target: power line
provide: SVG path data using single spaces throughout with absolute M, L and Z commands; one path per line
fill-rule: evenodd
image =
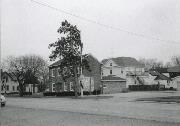
M 115 27 L 105 24 L 89 19 L 78 15 L 73 14 L 68 12 L 55 7 L 51 6 L 47 4 L 43 3 L 33 0 L 30 1 L 33 2 L 39 5 L 44 6 L 57 11 L 63 13 L 77 18 L 88 22 L 93 23 L 106 28 L 119 31 L 127 33 L 130 35 L 136 36 L 148 39 L 160 41 L 166 42 L 170 42 L 172 45 L 172 43 L 175 44 L 180 44 L 179 42 L 170 40 L 166 40 L 155 37 L 150 36 L 146 36 L 146 35 L 134 32 L 129 31 L 119 28 Z

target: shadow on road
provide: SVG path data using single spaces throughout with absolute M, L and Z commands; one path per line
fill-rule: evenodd
M 144 98 L 136 99 L 136 101 L 149 101 L 158 102 L 162 102 L 175 103 L 180 103 L 180 96 L 170 96 L 166 97 L 158 97 L 148 98 Z

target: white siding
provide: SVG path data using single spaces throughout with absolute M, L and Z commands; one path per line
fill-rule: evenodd
M 12 81 L 10 77 L 8 77 L 8 81 L 6 83 L 5 79 L 3 84 L 6 86 L 6 93 L 14 92 L 18 92 L 17 87 L 19 85 L 17 81 Z M 2 89 L 4 90 L 1 90 L 2 93 L 5 93 L 5 88 Z M 7 90 L 7 85 L 9 88 L 9 90 Z M 13 91 L 13 87 L 14 85 L 14 89 Z

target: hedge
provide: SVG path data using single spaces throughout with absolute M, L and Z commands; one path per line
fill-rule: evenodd
M 71 91 L 70 92 L 68 91 L 64 92 L 66 91 L 62 92 L 44 92 L 43 95 L 46 96 L 75 96 L 75 92 Z M 102 92 L 99 90 L 94 90 L 94 91 L 90 93 L 91 92 L 85 91 L 84 90 L 83 95 L 88 95 L 93 94 L 94 95 L 98 95 Z M 81 95 L 79 92 L 78 95 Z
M 44 92 L 43 95 L 46 96 L 56 96 L 57 93 L 55 92 Z
M 12 95 L 19 94 L 19 92 L 8 92 L 10 93 L 6 93 L 8 95 Z M 23 92 L 23 95 L 32 95 L 32 92 Z M 0 93 L 4 95 L 5 93 L 4 93 Z
M 73 92 L 58 92 L 57 91 L 56 96 L 75 96 L 75 93 Z
M 129 85 L 129 90 L 134 91 L 151 91 L 164 90 L 165 88 L 165 86 L 163 85 Z
M 23 92 L 23 95 L 32 95 L 32 92 Z

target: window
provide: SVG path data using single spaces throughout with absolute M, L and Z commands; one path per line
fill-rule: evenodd
M 70 91 L 74 91 L 73 84 L 73 82 L 70 82 Z
M 79 66 L 77 69 L 77 74 L 80 74 L 81 72 L 81 70 Z
M 112 66 L 112 63 L 110 63 L 110 66 Z
M 17 86 L 17 92 L 19 90 L 19 86 Z
M 123 73 L 123 71 L 121 70 L 122 75 Z
M 6 85 L 6 90 L 9 91 L 9 85 Z
M 5 83 L 5 79 L 4 80 L 3 78 L 2 83 Z
M 61 76 L 60 69 L 59 67 L 57 70 L 58 74 L 58 76 Z
M 68 87 L 66 82 L 64 82 L 64 91 L 67 91 L 68 89 Z
M 15 90 L 15 86 L 13 86 L 13 92 Z
M 112 75 L 112 70 L 110 70 L 110 74 Z
M 52 77 L 55 77 L 55 70 L 57 69 L 54 68 L 50 70 L 50 73 Z
M 8 82 L 8 77 L 6 77 L 6 82 Z
M 56 71 L 55 67 L 52 72 L 52 75 L 54 78 Z
M 55 83 L 52 83 L 52 92 L 55 92 Z
M 49 75 L 52 76 L 52 69 L 49 69 Z
M 3 91 L 3 87 L 4 88 L 2 84 L 1 89 L 1 91 Z

